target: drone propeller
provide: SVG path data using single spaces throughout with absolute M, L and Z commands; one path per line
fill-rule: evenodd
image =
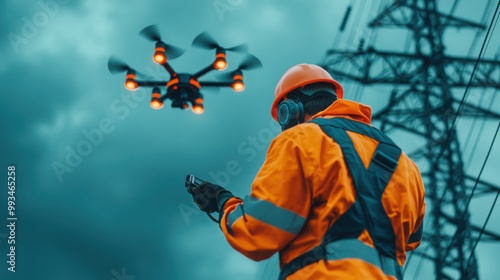
M 262 67 L 262 63 L 261 62 L 258 58 L 253 55 L 249 54 L 247 54 L 243 60 L 238 68 L 238 70 L 248 70 L 260 68 Z
M 122 61 L 113 56 L 112 55 L 108 61 L 108 69 L 110 73 L 115 74 L 127 71 L 134 71 L 131 67 Z
M 222 74 L 218 76 L 220 78 L 225 80 L 233 78 L 234 74 L 238 72 L 244 70 L 250 70 L 259 68 L 263 67 L 261 62 L 258 58 L 253 55 L 249 54 L 248 53 L 240 64 L 237 69 L 236 69 L 231 72 Z
M 158 26 L 155 24 L 156 25 L 152 25 L 148 26 L 142 30 L 141 30 L 139 34 L 144 37 L 152 41 L 161 41 L 161 38 Z
M 124 72 L 133 72 L 138 76 L 142 78 L 149 79 L 150 79 L 150 77 L 142 73 L 137 71 L 121 60 L 112 55 L 108 61 L 108 69 L 110 73 L 115 74 L 121 73 Z
M 160 34 L 159 29 L 157 25 L 150 25 L 142 30 L 139 34 L 149 40 L 155 42 L 163 44 L 165 48 L 165 53 L 168 57 L 170 59 L 174 59 L 181 56 L 185 51 L 184 49 L 166 43 L 162 41 Z
M 234 46 L 230 48 L 224 48 L 219 45 L 211 35 L 207 32 L 203 32 L 197 36 L 192 42 L 192 46 L 204 49 L 214 49 L 219 48 L 228 51 L 243 53 L 248 51 L 248 45 L 246 44 L 242 44 Z

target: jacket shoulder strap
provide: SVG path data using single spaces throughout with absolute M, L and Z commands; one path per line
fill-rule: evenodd
M 377 249 L 380 253 L 389 257 L 396 258 L 395 235 L 390 218 L 386 214 L 381 201 L 381 197 L 393 174 L 398 164 L 401 153 L 401 149 L 395 145 L 393 141 L 379 130 L 368 125 L 355 121 L 343 118 L 336 118 L 328 119 L 320 118 L 310 121 L 318 124 L 325 133 L 340 145 L 347 166 L 355 187 L 357 194 L 356 203 L 358 201 L 362 216 L 357 219 L 364 221 L 364 226 L 368 231 Z M 368 169 L 366 169 L 359 155 L 356 151 L 352 141 L 346 131 L 350 131 L 364 135 L 377 140 L 379 143 L 373 155 L 370 163 Z

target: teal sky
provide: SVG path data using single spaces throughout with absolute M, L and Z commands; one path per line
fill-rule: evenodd
M 227 187 L 239 197 L 248 194 L 253 179 L 264 159 L 268 144 L 280 131 L 270 115 L 275 85 L 285 70 L 298 63 L 320 63 L 337 36 L 337 46 L 355 50 L 358 38 L 370 34 L 364 28 L 371 13 L 368 7 L 378 8 L 380 1 L 273 1 L 255 0 L 121 1 L 71 0 L 13 1 L 0 2 L 0 132 L 0 162 L 2 187 L 7 180 L 5 172 L 8 165 L 16 165 L 17 182 L 16 273 L 8 273 L 6 263 L 6 229 L 7 189 L 0 189 L 0 279 L 116 279 L 123 269 L 137 280 L 162 279 L 274 279 L 277 268 L 276 258 L 259 263 L 246 259 L 227 244 L 218 226 L 196 209 L 184 188 L 185 175 L 191 173 Z M 167 76 L 151 59 L 154 44 L 137 35 L 139 31 L 150 24 L 158 24 L 166 42 L 186 49 L 185 55 L 170 62 L 178 72 L 194 72 L 211 63 L 214 52 L 191 48 L 191 42 L 201 32 L 208 31 L 225 47 L 247 42 L 250 52 L 262 61 L 264 68 L 245 72 L 246 89 L 240 94 L 226 88 L 217 93 L 205 92 L 205 112 L 201 115 L 169 108 L 168 104 L 161 110 L 152 110 L 149 105 L 150 89 L 129 93 L 123 86 L 124 75 L 111 75 L 107 69 L 107 59 L 114 54 L 141 72 Z M 463 148 L 469 174 L 478 175 L 498 121 L 488 121 L 479 135 L 478 124 L 464 119 L 457 126 L 462 144 L 470 133 L 479 137 L 478 147 L 472 155 L 472 144 Z M 384 106 L 390 91 L 388 87 L 366 87 L 361 94 L 354 94 L 358 86 L 343 80 L 346 98 L 364 102 L 376 111 Z M 482 279 L 495 279 L 500 272 L 498 261 L 499 243 L 478 245 L 477 254 Z M 462 30 L 446 33 L 447 54 L 466 55 L 474 37 L 474 32 Z M 406 34 L 398 30 L 381 30 L 374 45 L 379 49 L 403 50 Z M 487 0 L 459 1 L 455 15 L 480 21 Z M 491 195 L 472 200 L 471 220 L 482 226 L 493 200 Z M 497 182 L 500 163 L 500 145 L 497 141 L 481 178 L 490 182 Z M 498 111 L 500 104 L 490 89 L 485 91 L 472 90 L 468 99 Z M 418 279 L 433 278 L 432 266 L 426 261 L 419 263 L 416 258 L 408 269 L 407 279 L 414 279 L 419 266 Z M 416 140 L 401 133 L 390 135 L 407 153 L 419 146 Z M 337 34 L 346 8 L 351 2 L 355 6 L 345 34 Z M 493 35 L 485 56 L 491 58 L 498 53 L 500 42 L 498 29 Z M 488 226 L 489 230 L 500 232 L 500 211 L 497 205 Z M 244 56 L 228 53 L 229 69 L 234 69 Z M 470 56 L 477 57 L 484 34 Z M 439 8 L 447 13 L 452 5 L 448 3 Z M 85 153 L 77 158 L 72 154 L 79 149 Z M 64 166 L 64 171 L 55 172 L 54 166 Z

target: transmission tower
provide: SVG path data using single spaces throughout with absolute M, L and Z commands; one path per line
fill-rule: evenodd
M 436 279 L 478 279 L 478 266 L 473 246 L 482 228 L 469 220 L 469 206 L 472 189 L 476 185 L 474 195 L 483 195 L 500 192 L 499 187 L 481 180 L 476 184 L 476 177 L 466 173 L 457 132 L 456 118 L 487 118 L 500 121 L 500 114 L 461 98 L 471 88 L 500 88 L 500 63 L 498 59 L 480 59 L 476 57 L 459 57 L 446 55 L 443 35 L 446 28 L 469 28 L 486 31 L 487 25 L 456 17 L 451 13 L 446 14 L 439 11 L 434 0 L 396 0 L 381 9 L 369 22 L 368 26 L 372 29 L 386 27 L 406 29 L 411 36 L 412 50 L 400 52 L 378 50 L 372 45 L 365 47 L 363 39 L 356 50 L 328 50 L 322 66 L 336 78 L 353 81 L 366 85 L 391 85 L 395 87 L 390 94 L 388 104 L 374 115 L 374 120 L 380 122 L 382 131 L 399 130 L 409 133 L 424 144 L 409 156 L 419 158 L 426 163 L 420 166 L 426 187 L 428 214 L 425 221 L 429 230 L 424 235 L 423 243 L 415 254 L 434 263 Z M 500 234 L 485 230 L 482 234 L 481 241 L 500 242 Z M 453 94 L 459 88 L 461 94 Z M 341 28 L 345 27 L 345 18 Z

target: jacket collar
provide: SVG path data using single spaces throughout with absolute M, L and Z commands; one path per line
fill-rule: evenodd
M 311 118 L 314 119 L 320 117 L 341 117 L 350 119 L 368 124 L 370 124 L 372 115 L 371 107 L 362 104 L 351 100 L 339 99 L 333 103 L 328 107 L 324 110 L 316 114 Z

